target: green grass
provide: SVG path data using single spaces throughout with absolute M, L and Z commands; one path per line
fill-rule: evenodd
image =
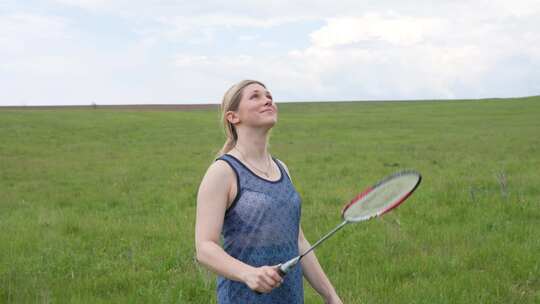
M 280 104 L 280 121 L 272 133 L 271 153 L 287 163 L 303 202 L 302 224 L 307 237 L 313 242 L 338 223 L 340 207 L 355 194 L 384 176 L 403 168 L 414 168 L 423 174 L 424 179 L 419 189 L 403 206 L 383 218 L 348 227 L 316 250 L 319 259 L 345 303 L 540 303 L 540 97 L 519 99 L 433 102 L 335 103 Z M 97 110 L 67 111 L 0 111 L 0 303 L 215 303 L 215 277 L 194 261 L 194 220 L 197 188 L 206 169 L 223 142 L 217 111 L 152 112 Z M 306 287 L 306 303 L 323 303 L 314 291 Z

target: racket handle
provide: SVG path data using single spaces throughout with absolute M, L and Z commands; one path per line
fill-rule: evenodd
M 288 272 L 298 263 L 301 258 L 301 256 L 298 256 L 284 263 L 277 265 L 278 266 L 277 269 L 278 272 L 281 277 L 285 277 Z M 256 291 L 255 292 L 256 294 L 260 295 L 263 293 Z
M 278 264 L 277 267 L 278 274 L 283 278 L 287 273 L 282 270 L 281 267 L 284 265 L 282 264 Z M 255 292 L 256 294 L 261 295 L 262 295 L 262 292 L 256 291 Z
M 298 256 L 284 263 L 279 265 L 278 270 L 279 274 L 283 277 L 298 263 L 301 257 L 302 256 Z
M 282 264 L 280 264 L 277 270 L 278 272 L 281 277 L 285 277 L 285 275 L 288 274 L 281 269 Z

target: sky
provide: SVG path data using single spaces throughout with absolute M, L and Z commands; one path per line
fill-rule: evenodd
M 89 0 L 0 0 L 0 105 L 179 104 L 219 103 L 225 91 L 241 79 L 255 79 L 264 82 L 278 102 L 299 101 L 447 99 L 509 97 L 540 95 L 540 0 L 533 0 L 371 1 L 345 0 L 339 1 L 297 0 L 255 1 Z

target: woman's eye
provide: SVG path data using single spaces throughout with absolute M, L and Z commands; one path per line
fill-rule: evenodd
M 250 99 L 253 99 L 258 97 L 258 94 L 255 94 L 251 96 Z

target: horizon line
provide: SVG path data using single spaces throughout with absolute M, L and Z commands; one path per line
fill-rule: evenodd
M 222 103 L 155 103 L 157 104 L 149 103 L 117 104 L 105 104 L 91 103 L 89 104 L 68 104 L 60 105 L 56 104 L 40 105 L 0 105 L 0 109 L 32 109 L 61 108 L 128 108 L 161 108 L 194 109 L 200 109 L 218 107 Z M 277 101 L 277 103 L 297 104 L 318 103 L 352 103 L 356 102 L 360 103 L 379 102 L 438 102 L 461 101 L 477 101 L 510 99 L 524 99 L 540 97 L 540 95 L 529 95 L 531 96 L 508 97 L 496 97 L 474 98 L 437 99 L 394 99 L 356 100 L 347 99 L 341 100 L 307 100 L 303 101 L 299 100 L 293 101 Z

